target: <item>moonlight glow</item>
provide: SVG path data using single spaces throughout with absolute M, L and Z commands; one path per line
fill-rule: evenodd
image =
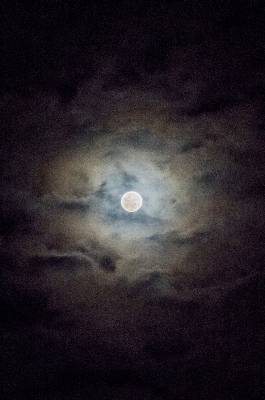
M 142 205 L 142 198 L 138 193 L 133 191 L 129 191 L 124 194 L 121 199 L 121 204 L 124 209 L 129 212 L 134 212 L 138 210 L 139 210 Z

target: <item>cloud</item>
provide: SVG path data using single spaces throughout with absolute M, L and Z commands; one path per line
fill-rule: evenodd
M 193 117 L 197 117 L 203 114 L 211 113 L 215 113 L 221 111 L 222 111 L 227 108 L 229 109 L 230 108 L 238 104 L 238 102 L 235 98 L 228 94 L 222 95 L 219 97 L 214 96 L 214 98 L 207 98 L 205 102 L 201 101 L 200 103 L 187 113 L 189 116 Z
M 41 270 L 45 270 L 50 269 L 55 272 L 57 270 L 61 270 L 65 272 L 67 271 L 73 274 L 79 273 L 81 269 L 90 270 L 92 266 L 90 260 L 83 256 L 83 258 L 80 254 L 72 255 L 68 253 L 65 255 L 61 254 L 57 255 L 41 256 L 35 256 L 30 259 L 29 268 L 36 271 Z
M 116 268 L 115 263 L 115 261 L 109 256 L 104 256 L 100 258 L 99 267 L 108 272 L 114 272 Z
M 90 209 L 90 201 L 89 197 L 84 198 L 75 196 L 71 198 L 72 197 L 65 198 L 53 195 L 49 195 L 51 196 L 46 196 L 42 198 L 42 202 L 44 207 L 51 208 L 56 208 L 60 213 L 60 211 L 65 212 L 77 212 L 82 214 L 85 213 L 85 214 L 89 213 Z
M 138 13 L 129 6 L 126 19 L 122 17 L 122 8 L 114 9 L 120 23 L 114 24 L 111 16 L 88 5 L 92 26 L 83 15 L 79 24 L 54 34 L 55 47 L 47 45 L 43 29 L 29 40 L 35 50 L 34 56 L 24 53 L 18 68 L 6 73 L 11 77 L 31 60 L 44 60 L 36 48 L 47 49 L 52 61 L 37 63 L 42 68 L 9 82 L 9 91 L 1 99 L 1 186 L 0 200 L 1 298 L 2 302 L 5 384 L 8 397 L 14 399 L 23 397 L 48 398 L 148 398 L 152 399 L 193 397 L 193 390 L 206 398 L 225 397 L 237 398 L 259 396 L 261 365 L 264 277 L 264 155 L 262 81 L 261 45 L 256 46 L 252 28 L 246 48 L 234 31 L 228 41 L 218 21 L 225 25 L 225 11 L 213 17 L 195 7 L 185 23 L 184 9 L 158 5 L 152 9 L 144 6 Z M 125 213 L 120 204 L 121 197 L 128 189 L 140 192 L 144 206 L 136 213 Z M 21 30 L 8 28 L 12 49 Z M 65 21 L 75 7 L 62 7 L 59 20 Z M 110 47 L 104 39 L 102 28 L 112 31 Z M 164 28 L 163 20 L 173 31 Z M 94 44 L 88 52 L 87 43 Z M 142 23 L 144 13 L 149 15 Z M 258 64 L 254 66 L 253 53 Z
M 149 237 L 149 240 L 154 241 L 160 244 L 169 245 L 175 245 L 179 246 L 188 245 L 194 245 L 202 243 L 208 242 L 211 236 L 211 231 L 209 236 L 209 232 L 196 232 L 194 233 L 190 236 L 189 237 L 181 235 L 180 233 L 176 231 L 171 231 L 173 232 L 168 232 L 165 234 L 155 234 Z
M 196 142 L 191 142 L 185 141 L 187 142 L 181 142 L 177 143 L 176 148 L 177 146 L 177 152 L 180 153 L 184 153 L 192 151 L 193 149 L 197 149 L 203 146 L 203 141 L 200 140 Z

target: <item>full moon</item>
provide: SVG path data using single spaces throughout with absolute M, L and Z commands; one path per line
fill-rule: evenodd
M 124 209 L 129 212 L 134 212 L 138 210 L 139 210 L 142 205 L 142 197 L 138 193 L 133 191 L 129 191 L 124 194 L 121 199 L 121 204 Z

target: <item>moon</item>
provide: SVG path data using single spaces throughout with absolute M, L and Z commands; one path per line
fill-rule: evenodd
M 129 191 L 124 194 L 121 199 L 121 204 L 124 209 L 129 212 L 135 212 L 140 209 L 140 208 L 142 205 L 142 198 L 139 193 L 133 191 Z

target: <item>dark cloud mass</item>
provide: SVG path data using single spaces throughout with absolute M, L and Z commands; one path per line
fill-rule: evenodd
M 3 399 L 76 400 L 91 399 L 202 400 L 262 400 L 265 395 L 264 347 L 265 339 L 265 282 L 264 271 L 265 249 L 265 145 L 264 128 L 265 42 L 264 5 L 262 1 L 179 1 L 173 2 L 114 1 L 110 2 L 56 1 L 25 3 L 3 1 L 3 59 L 1 97 L 0 190 L 0 271 L 2 374 Z M 130 190 L 139 192 L 143 200 L 143 206 L 135 213 L 126 212 L 121 206 L 121 195 Z

